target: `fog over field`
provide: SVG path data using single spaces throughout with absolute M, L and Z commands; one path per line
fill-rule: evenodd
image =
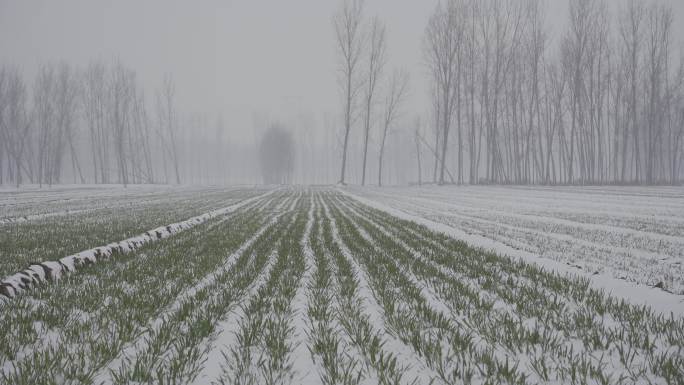
M 340 59 L 332 20 L 340 5 L 335 1 L 145 1 L 0 1 L 0 65 L 18 69 L 27 87 L 29 105 L 33 104 L 34 83 L 40 68 L 66 62 L 75 72 L 84 71 L 93 63 L 118 64 L 135 73 L 136 87 L 143 92 L 150 124 L 159 126 L 155 96 L 167 78 L 173 80 L 175 116 L 183 180 L 194 183 L 260 182 L 262 178 L 256 154 L 265 129 L 277 123 L 293 133 L 295 150 L 292 181 L 299 183 L 334 183 L 339 181 L 344 131 L 343 103 L 344 93 L 339 83 Z M 364 25 L 377 16 L 386 28 L 386 63 L 379 80 L 370 123 L 367 174 L 377 185 L 378 153 L 382 140 L 383 103 L 394 69 L 408 73 L 408 87 L 386 143 L 386 184 L 417 183 L 416 150 L 423 156 L 423 180 L 432 180 L 434 151 L 414 144 L 416 128 L 434 148 L 443 129 L 433 116 L 434 81 L 425 51 L 426 27 L 439 1 L 410 1 L 368 0 L 363 8 Z M 641 158 L 642 173 L 609 170 L 608 159 L 594 166 L 618 175 L 600 177 L 589 171 L 584 175 L 546 177 L 541 170 L 536 177 L 515 175 L 516 170 L 507 170 L 505 176 L 497 177 L 495 171 L 487 175 L 488 139 L 483 139 L 476 150 L 466 138 L 472 125 L 465 111 L 467 79 L 463 81 L 462 139 L 457 137 L 454 121 L 446 152 L 446 167 L 454 175 L 462 164 L 464 182 L 486 180 L 511 183 L 529 180 L 546 183 L 634 183 L 650 170 L 646 160 Z M 543 0 L 536 2 L 544 15 L 542 24 L 545 34 L 543 65 L 562 62 L 560 45 L 569 30 L 570 13 L 568 0 Z M 669 28 L 668 83 L 658 83 L 663 95 L 676 84 L 684 27 L 684 2 L 665 0 L 656 2 L 671 7 L 673 21 Z M 614 144 L 609 130 L 619 132 L 624 123 L 614 120 L 610 96 L 618 79 L 595 80 L 605 92 L 596 106 L 587 102 L 576 115 L 583 121 L 592 108 L 603 107 L 594 120 L 606 146 Z M 361 183 L 365 122 L 360 94 L 350 131 L 347 182 Z M 605 8 L 609 55 L 602 65 L 613 66 L 625 53 L 619 29 L 619 13 L 627 7 L 628 1 L 605 0 Z M 74 124 L 75 140 L 84 178 L 93 183 L 89 128 L 78 112 Z M 639 90 L 646 90 L 647 22 L 645 15 L 641 21 L 640 68 Z M 681 169 L 680 155 L 666 155 L 654 161 L 664 171 L 651 180 L 665 182 L 675 178 L 664 167 L 673 162 Z M 571 124 L 572 90 L 565 86 L 563 112 L 568 139 Z M 614 155 L 609 148 L 600 149 L 622 167 L 622 158 L 633 158 L 631 139 L 626 136 L 627 150 Z M 74 168 L 66 155 L 60 182 L 74 182 Z M 158 148 L 152 155 L 156 170 L 154 182 L 167 182 L 158 163 L 163 161 Z M 644 125 L 650 98 L 641 92 L 639 125 Z M 507 97 L 502 88 L 500 114 L 512 115 Z M 547 153 L 541 138 L 532 138 L 532 152 Z M 579 164 L 584 146 L 573 148 L 575 168 L 592 167 Z M 624 100 L 618 115 L 629 117 L 630 102 Z M 562 145 L 559 138 L 549 151 L 561 157 Z M 526 36 L 511 37 L 522 53 Z M 520 128 L 528 126 L 527 112 L 520 115 Z M 549 168 L 569 168 L 560 158 Z M 489 116 L 477 106 L 475 120 Z M 467 163 L 476 154 L 481 158 L 477 167 Z M 682 125 L 674 108 L 672 124 Z M 664 129 L 659 139 L 672 143 Z M 544 96 L 552 85 L 544 79 Z M 549 127 L 547 116 L 544 121 L 533 125 Z M 478 49 L 477 63 L 482 63 L 482 49 Z M 500 140 L 514 133 L 502 131 Z M 520 92 L 532 95 L 525 84 Z M 458 158 L 460 140 L 464 158 Z M 523 167 L 547 168 L 544 164 Z M 475 96 L 478 105 L 484 96 Z M 644 6 L 652 1 L 636 1 Z M 500 116 L 502 123 L 512 118 Z M 525 99 L 519 108 L 527 109 Z
M 0 0 L 0 385 L 684 385 L 684 0 L 54 0 Z

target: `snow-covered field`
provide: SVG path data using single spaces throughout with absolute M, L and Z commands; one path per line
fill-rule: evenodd
M 53 238 L 76 239 L 71 235 L 102 221 L 125 221 L 127 212 L 134 219 L 134 246 L 74 261 L 75 271 L 29 286 L 13 298 L 0 298 L 0 384 L 464 384 L 679 384 L 684 376 L 684 315 L 636 305 L 597 289 L 589 278 L 556 273 L 532 263 L 478 249 L 415 222 L 445 224 L 413 215 L 414 223 L 400 218 L 411 216 L 392 207 L 417 210 L 412 190 L 378 190 L 311 188 L 249 189 L 237 188 L 162 192 L 161 202 L 108 211 L 98 207 L 118 204 L 123 197 L 111 191 L 96 208 L 79 202 L 66 214 L 67 192 L 54 210 L 46 203 L 40 213 L 62 212 L 63 229 L 43 234 L 29 227 L 3 235 L 5 244 L 20 245 L 25 231 L 32 231 L 24 250 L 45 250 L 38 243 L 57 244 Z M 106 244 L 102 238 L 127 239 L 129 232 L 103 228 L 80 251 Z M 60 227 L 55 216 L 0 224 L 0 229 L 22 226 Z M 450 207 L 448 190 L 425 189 L 424 194 L 443 199 L 439 205 Z M 141 200 L 156 191 L 140 191 Z M 28 202 L 22 215 L 32 215 Z M 566 197 L 584 193 L 567 190 Z M 25 273 L 26 280 L 42 278 Z M 13 253 L 13 261 L 25 260 Z M 4 245 L 0 257 L 6 258 Z M 663 208 L 658 215 L 668 216 Z
M 214 188 L 154 186 L 106 187 L 97 186 L 77 187 L 62 186 L 50 189 L 23 188 L 19 190 L 9 188 L 0 193 L 0 246 L 2 261 L 0 265 L 0 278 L 23 269 L 31 263 L 53 260 L 96 247 L 120 241 L 158 227 L 182 221 L 218 208 L 225 207 L 242 199 L 264 193 L 265 189 L 248 187 Z
M 30 185 L 19 188 L 0 186 L 0 224 L 22 222 L 40 219 L 95 212 L 101 210 L 127 209 L 164 203 L 181 203 L 193 200 L 209 204 L 213 202 L 203 202 L 213 195 L 230 190 L 240 189 L 239 187 L 229 188 L 217 187 L 213 188 L 189 186 L 145 185 L 133 185 L 125 188 L 120 185 L 61 185 L 49 187 L 41 187 Z M 251 186 L 244 186 L 242 190 L 260 190 Z
M 350 189 L 353 193 L 401 211 L 450 226 L 472 235 L 484 237 L 515 249 L 560 262 L 592 274 L 600 274 L 641 284 L 660 287 L 673 293 L 684 294 L 684 187 L 484 187 L 480 186 L 458 187 L 443 187 L 429 186 L 420 188 Z

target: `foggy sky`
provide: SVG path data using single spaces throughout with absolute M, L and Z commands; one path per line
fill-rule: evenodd
M 95 58 L 110 62 L 115 58 L 136 71 L 147 92 L 151 93 L 161 82 L 164 74 L 172 74 L 176 83 L 179 108 L 185 113 L 202 113 L 214 118 L 220 112 L 230 133 L 243 133 L 243 138 L 251 140 L 255 114 L 263 119 L 287 121 L 302 113 L 315 115 L 339 113 L 332 15 L 339 3 L 332 0 L 204 0 L 200 1 L 162 0 L 59 0 L 0 0 L 0 63 L 20 66 L 29 80 L 40 63 L 64 61 L 83 67 Z M 427 20 L 439 0 L 366 0 L 366 16 L 379 15 L 388 27 L 388 72 L 397 67 L 406 68 L 411 74 L 411 95 L 406 108 L 411 116 L 425 113 L 427 102 L 426 70 L 422 58 L 422 39 Z M 567 0 L 548 0 L 549 26 L 563 25 L 567 16 Z M 674 45 L 679 45 L 684 34 L 684 0 L 671 0 L 675 10 Z M 610 0 L 611 5 L 619 4 L 623 0 Z

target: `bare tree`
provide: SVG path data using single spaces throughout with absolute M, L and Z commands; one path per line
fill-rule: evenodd
M 640 149 L 637 92 L 638 94 L 639 61 L 641 53 L 642 41 L 643 18 L 645 11 L 641 1 L 635 0 L 630 0 L 626 9 L 621 15 L 620 22 L 620 33 L 624 45 L 625 61 L 624 66 L 628 73 L 629 93 L 629 104 L 628 108 L 632 134 L 633 150 L 633 160 L 634 178 L 637 183 L 640 179 Z M 626 156 L 623 161 L 622 170 L 622 181 L 626 181 Z M 626 137 L 623 144 L 627 145 Z M 624 148 L 622 153 L 626 153 L 626 148 Z
M 440 3 L 431 17 L 425 33 L 425 57 L 435 83 L 436 90 L 435 95 L 439 97 L 437 101 L 441 126 L 441 137 L 440 168 L 439 183 L 444 184 L 445 161 L 448 147 L 448 138 L 457 99 L 456 95 L 457 91 L 456 87 L 459 66 L 457 65 L 463 32 L 459 18 L 462 14 L 453 1 L 448 3 L 445 9 Z
M 473 1 L 469 1 L 466 9 L 468 22 L 466 26 L 465 42 L 464 49 L 465 57 L 464 86 L 466 90 L 465 95 L 465 99 L 469 129 L 468 134 L 469 172 L 469 182 L 474 185 L 479 179 L 479 173 L 481 149 L 482 131 L 482 119 L 478 117 L 476 106 L 480 102 L 475 90 L 479 89 L 478 70 L 476 69 L 480 57 L 480 53 L 478 35 L 478 25 L 477 21 L 480 11 L 480 6 L 479 2 Z
M 385 36 L 385 27 L 376 16 L 371 23 L 368 44 L 367 68 L 365 89 L 364 102 L 365 106 L 364 117 L 364 138 L 363 151 L 362 174 L 362 180 L 361 184 L 365 186 L 367 163 L 368 144 L 371 125 L 373 108 L 375 100 L 374 100 L 376 89 L 386 61 L 385 53 L 386 49 Z
M 5 67 L 0 67 L 0 137 L 5 145 L 0 145 L 0 185 L 4 184 L 4 159 L 6 151 L 8 144 L 6 139 L 4 139 L 7 135 L 4 130 L 6 130 L 4 121 L 5 117 L 4 116 L 6 108 L 6 78 L 7 76 Z M 9 153 L 6 157 L 10 158 Z
M 433 147 L 435 151 L 433 155 L 434 160 L 432 174 L 432 183 L 437 183 L 438 179 L 438 173 L 440 162 L 439 149 L 442 135 L 441 118 L 441 98 L 439 94 L 439 88 L 435 86 L 437 82 L 433 80 L 430 102 L 431 104 L 432 131 L 434 138 L 434 143 Z
M 530 99 L 527 103 L 527 131 L 525 136 L 524 161 L 524 171 L 523 182 L 528 183 L 536 176 L 541 180 L 546 159 L 541 140 L 542 136 L 541 107 L 541 83 L 543 75 L 544 56 L 547 38 L 544 28 L 544 10 L 539 0 L 530 0 L 527 9 L 527 23 L 529 27 L 526 36 L 525 53 L 528 59 L 527 63 L 529 84 L 528 85 Z M 531 166 L 536 164 L 537 175 L 530 175 Z M 535 130 L 537 142 L 535 144 Z
M 416 152 L 417 182 L 420 187 L 422 184 L 422 175 L 421 152 L 421 144 L 420 146 L 421 141 L 420 126 L 421 128 L 420 118 L 416 118 L 415 125 L 416 126 L 414 136 L 415 150 Z
M 669 61 L 670 57 L 670 45 L 672 26 L 672 11 L 669 7 L 656 3 L 649 8 L 647 15 L 646 51 L 647 55 L 645 59 L 647 103 L 645 107 L 646 132 L 645 151 L 645 172 L 646 182 L 651 183 L 657 182 L 660 178 L 659 171 L 665 167 L 657 167 L 665 151 L 664 145 L 665 133 L 665 120 L 669 98 L 667 97 Z
M 137 89 L 133 96 L 131 135 L 133 142 L 132 146 L 133 152 L 133 165 L 134 177 L 137 183 L 154 183 L 154 173 L 152 161 L 152 149 L 150 134 L 150 119 L 146 108 L 144 91 Z
M 670 183 L 674 185 L 678 182 L 678 178 L 680 174 L 680 169 L 683 156 L 684 146 L 684 52 L 684 48 L 680 60 L 680 64 L 672 81 L 669 94 L 671 99 L 668 123 L 669 127 L 668 144 L 669 142 L 669 169 L 670 173 L 669 178 Z
M 13 178 L 17 188 L 22 182 L 22 175 L 26 167 L 25 150 L 27 146 L 27 141 L 30 131 L 31 124 L 26 105 L 26 88 L 24 82 L 18 69 L 12 68 L 6 71 L 3 69 L 0 75 L 0 140 L 4 145 L 4 150 L 8 155 L 8 159 L 12 162 L 9 176 Z
M 90 147 L 93 165 L 93 176 L 95 183 L 109 183 L 109 158 L 111 133 L 107 130 L 106 117 L 106 105 L 107 101 L 106 82 L 107 69 L 103 63 L 92 63 L 87 68 L 84 75 L 84 82 L 82 95 L 82 109 L 90 138 Z
M 108 87 L 109 98 L 108 109 L 108 118 L 113 140 L 114 154 L 117 166 L 119 182 L 125 186 L 129 184 L 130 169 L 129 158 L 129 138 L 130 110 L 132 102 L 133 90 L 133 73 L 118 62 L 112 69 L 110 76 Z
M 486 133 L 486 173 L 488 182 L 510 182 L 509 170 L 504 163 L 504 155 L 501 148 L 507 143 L 501 140 L 502 132 L 510 122 L 504 119 L 507 110 L 511 105 L 507 102 L 516 102 L 505 98 L 516 94 L 505 95 L 506 86 L 511 86 L 509 80 L 518 81 L 511 76 L 516 73 L 517 59 L 517 53 L 522 43 L 523 22 L 524 8 L 522 2 L 503 0 L 493 0 L 488 2 L 484 11 L 480 13 L 483 50 L 485 55 L 482 79 L 483 104 Z M 519 124 L 518 120 L 513 120 L 514 124 Z
M 363 0 L 343 0 L 340 8 L 335 15 L 333 19 L 336 35 L 337 49 L 340 63 L 339 74 L 339 83 L 343 93 L 344 137 L 343 143 L 341 171 L 339 183 L 344 185 L 345 179 L 348 146 L 350 131 L 355 119 L 355 106 L 362 84 L 359 80 L 359 62 L 362 55 L 364 39 L 362 31 Z
M 177 137 L 177 119 L 175 105 L 175 87 L 171 78 L 168 75 L 164 80 L 162 87 L 157 93 L 157 108 L 160 131 L 160 137 L 163 149 L 171 160 L 177 184 L 181 183 L 179 168 L 179 163 Z
M 6 136 L 5 131 L 4 119 L 4 115 L 6 107 L 5 84 L 6 86 L 6 71 L 4 67 L 0 67 L 0 138 L 4 141 L 3 137 Z M 0 185 L 4 184 L 4 159 L 6 146 L 0 145 Z
M 77 147 L 75 143 L 77 136 L 77 98 L 80 91 L 78 80 L 70 66 L 66 62 L 59 65 L 57 74 L 55 99 L 56 107 L 56 116 L 59 136 L 56 140 L 68 143 L 72 167 L 72 172 L 75 184 L 77 175 L 81 183 L 85 183 L 85 181 L 78 158 Z M 61 158 L 64 152 L 58 151 L 55 156 Z M 61 170 L 55 170 L 55 172 L 58 176 Z M 66 145 L 60 144 L 60 148 Z
M 37 159 L 38 171 L 37 178 L 40 185 L 47 184 L 51 185 L 54 181 L 54 169 L 61 169 L 60 158 L 56 157 L 56 153 L 61 152 L 59 136 L 55 131 L 59 129 L 55 123 L 54 89 L 56 88 L 55 73 L 53 66 L 42 66 L 39 71 L 34 88 L 34 106 L 37 129 Z
M 382 124 L 382 131 L 379 151 L 378 166 L 378 185 L 382 186 L 383 157 L 385 153 L 386 140 L 395 122 L 398 117 L 399 111 L 407 92 L 409 79 L 408 74 L 404 71 L 395 71 L 389 82 L 387 94 L 385 101 Z
M 598 0 L 573 0 L 570 4 L 570 29 L 563 41 L 563 50 L 564 56 L 563 61 L 567 62 L 567 75 L 571 78 L 570 101 L 571 127 L 569 157 L 567 167 L 567 182 L 571 183 L 575 182 L 577 144 L 586 127 L 588 120 L 586 116 L 588 103 L 585 98 L 587 63 L 593 53 L 590 51 L 592 39 L 596 38 L 597 30 L 599 6 Z M 580 175 L 582 183 L 584 175 Z

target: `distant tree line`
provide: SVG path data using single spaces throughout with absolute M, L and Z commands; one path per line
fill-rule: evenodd
M 435 183 L 592 184 L 676 184 L 682 181 L 684 126 L 684 62 L 681 51 L 673 50 L 673 13 L 670 7 L 658 1 L 629 0 L 621 3 L 618 14 L 611 13 L 603 0 L 570 0 L 570 19 L 558 46 L 550 44 L 544 2 L 540 0 L 449 0 L 439 4 L 429 21 L 425 34 L 424 57 L 431 71 L 432 97 L 433 158 L 432 177 Z
M 143 89 L 137 81 L 135 72 L 119 63 L 109 65 L 94 63 L 82 70 L 63 64 L 41 66 L 31 86 L 27 85 L 18 67 L 0 67 L 0 183 L 52 185 L 65 182 L 62 174 L 69 169 L 75 183 L 153 183 L 164 182 L 181 183 L 179 168 L 178 120 L 175 103 L 174 84 L 168 76 L 154 96 L 154 109 L 150 111 Z M 89 175 L 84 170 L 83 163 L 88 163 Z

